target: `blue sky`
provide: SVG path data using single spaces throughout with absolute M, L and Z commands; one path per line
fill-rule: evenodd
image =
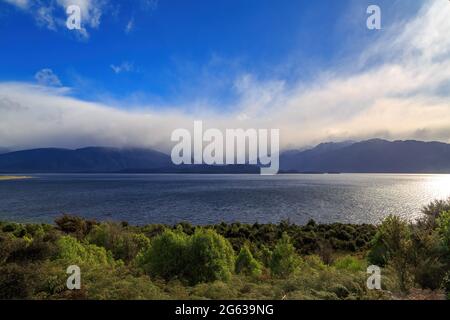
M 91 1 L 101 9 L 98 27 L 85 26 L 90 36 L 83 38 L 61 25 L 53 28 L 47 23 L 38 22 L 39 8 L 53 5 L 52 19 L 66 19 L 64 8 L 48 0 L 36 5 L 30 0 L 26 8 L 2 0 L 0 4 L 0 37 L 5 45 L 0 54 L 1 67 L 0 80 L 33 81 L 35 73 L 44 68 L 50 68 L 60 80 L 62 85 L 72 87 L 76 96 L 85 99 L 132 99 L 168 103 L 199 99 L 209 99 L 222 107 L 232 102 L 237 96 L 232 84 L 241 73 L 248 73 L 260 79 L 282 78 L 289 82 L 301 78 L 307 80 L 323 70 L 333 67 L 342 60 L 356 53 L 377 35 L 366 29 L 366 9 L 371 1 L 340 1 L 326 0 L 316 1 L 284 0 L 280 1 L 264 0 L 233 0 L 197 1 L 175 0 Z M 384 10 L 383 22 L 386 28 L 396 16 L 408 17 L 418 9 L 417 1 L 397 1 L 401 6 L 392 1 L 377 1 Z M 118 66 L 118 74 L 114 73 L 111 65 Z
M 103 0 L 0 0 L 0 113 L 0 147 L 16 148 L 53 146 L 116 145 L 139 145 L 167 149 L 171 129 L 192 124 L 194 119 L 202 119 L 212 127 L 247 127 L 280 128 L 283 147 L 299 147 L 326 141 L 354 140 L 370 138 L 440 140 L 449 142 L 450 51 L 449 28 L 450 3 L 445 0 L 320 0 L 316 1 L 274 0 L 141 0 L 125 1 Z M 82 9 L 82 31 L 67 30 L 65 8 L 71 4 L 78 4 Z M 368 4 L 379 5 L 382 15 L 382 30 L 368 30 L 366 26 Z M 25 123 L 28 130 L 19 130 Z

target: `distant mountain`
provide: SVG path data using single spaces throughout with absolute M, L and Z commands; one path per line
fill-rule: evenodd
M 116 173 L 259 173 L 259 167 L 250 165 L 225 165 L 221 166 L 201 165 L 183 165 L 177 166 L 173 164 L 169 156 L 163 153 L 147 149 L 143 149 L 131 148 L 125 149 L 98 147 L 90 147 L 75 150 L 50 148 L 27 150 L 0 154 L 0 173 Z
M 280 166 L 282 170 L 297 170 L 299 167 L 299 160 L 304 158 L 313 159 L 320 158 L 324 154 L 352 145 L 355 142 L 349 141 L 344 142 L 334 143 L 335 142 L 322 143 L 311 149 L 301 150 L 300 151 L 294 150 L 290 150 L 285 152 L 281 154 L 280 162 Z
M 407 141 L 389 141 L 377 139 L 358 142 L 323 143 L 309 150 L 297 151 L 293 150 L 285 152 L 280 155 L 280 172 L 321 173 L 325 172 L 372 173 L 450 173 L 450 144 L 435 142 Z M 173 165 L 169 155 L 149 149 L 129 148 L 122 149 L 99 147 L 90 147 L 74 150 L 50 148 L 19 151 L 0 154 L 0 173 L 117 173 L 260 173 L 259 167 L 250 165 L 231 165 L 219 166 L 197 165 L 185 165 L 177 166 Z
M 116 172 L 132 168 L 137 170 L 140 169 L 148 169 L 166 167 L 171 165 L 171 161 L 168 155 L 153 150 L 132 148 L 128 149 L 122 149 L 98 147 L 89 147 L 75 150 L 50 148 L 27 150 L 8 153 L 0 155 L 0 172 L 22 172 L 26 173 L 39 172 L 43 173 L 48 172 Z
M 296 152 L 292 151 L 282 153 L 280 157 L 280 167 L 282 171 L 311 172 L 337 172 L 360 173 L 450 173 L 450 144 L 435 142 L 424 142 L 411 140 L 405 141 L 389 141 L 378 139 L 374 139 L 360 142 L 332 143 L 321 144 L 314 148 L 309 150 Z
M 10 150 L 9 149 L 3 148 L 0 147 L 0 154 L 2 154 L 10 152 Z

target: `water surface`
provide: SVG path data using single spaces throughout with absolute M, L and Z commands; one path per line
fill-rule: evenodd
M 190 222 L 196 224 L 203 224 L 239 221 L 247 223 L 278 222 L 284 218 L 301 225 L 312 218 L 319 222 L 368 223 L 377 223 L 389 214 L 395 214 L 411 220 L 420 216 L 421 207 L 434 199 L 443 199 L 450 196 L 450 175 L 362 174 L 294 175 L 261 176 L 257 175 L 135 174 L 131 175 L 114 174 L 37 174 L 32 179 L 0 181 L 0 220 L 28 222 L 51 222 L 63 212 L 101 220 L 127 221 L 133 224 Z

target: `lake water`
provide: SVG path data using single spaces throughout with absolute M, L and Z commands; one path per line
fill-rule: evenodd
M 50 175 L 38 174 L 31 179 L 0 181 L 0 220 L 27 222 L 51 222 L 63 213 L 69 213 L 99 220 L 127 221 L 133 224 L 190 222 L 194 224 L 203 224 L 238 221 L 249 223 L 278 222 L 283 219 L 288 219 L 292 222 L 302 224 L 312 218 L 319 222 L 368 223 L 377 223 L 389 214 L 396 214 L 408 219 L 414 219 L 420 216 L 420 208 L 434 199 L 443 199 L 450 196 L 450 175 L 347 174 L 313 175 L 286 175 L 270 176 L 248 175 L 204 175 L 136 174 L 132 175 L 114 174 L 58 174 Z

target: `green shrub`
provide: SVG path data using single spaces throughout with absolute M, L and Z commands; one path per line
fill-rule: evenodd
M 412 269 L 414 260 L 413 251 L 413 244 L 411 234 L 411 228 L 407 223 L 396 216 L 390 215 L 381 224 L 375 237 L 374 246 L 383 253 L 383 259 L 392 269 L 397 276 L 400 290 L 404 292 L 407 291 L 412 283 Z M 374 256 L 373 252 L 369 257 Z
M 192 292 L 194 299 L 205 299 L 221 300 L 236 299 L 238 294 L 236 289 L 227 282 L 215 281 L 211 283 L 202 283 L 198 284 L 193 288 Z
M 448 250 L 450 250 L 450 211 L 444 211 L 446 212 L 441 212 L 441 214 L 436 218 L 437 230 L 438 234 L 442 242 L 443 247 L 447 249 Z
M 253 256 L 247 245 L 244 245 L 241 249 L 237 257 L 235 267 L 236 273 L 241 274 L 252 276 L 260 276 L 262 273 L 262 266 Z
M 137 265 L 144 269 L 150 275 L 168 280 L 175 278 L 185 279 L 191 283 L 208 282 L 218 280 L 229 280 L 234 267 L 234 252 L 231 246 L 227 240 L 212 230 L 208 230 L 199 229 L 191 236 L 187 235 L 179 229 L 175 231 L 166 230 L 160 235 L 153 239 L 149 248 L 138 255 L 137 259 Z
M 260 260 L 266 268 L 270 268 L 270 264 L 272 259 L 272 252 L 269 248 L 264 245 L 262 245 L 262 246 L 259 253 Z
M 15 248 L 11 251 L 7 260 L 9 262 L 22 263 L 45 260 L 53 258 L 57 253 L 57 247 L 54 242 L 50 241 L 45 241 L 42 237 L 37 237 L 32 239 L 24 237 L 23 239 L 15 239 L 14 242 L 16 243 Z
M 339 270 L 343 270 L 355 272 L 360 271 L 364 271 L 365 267 L 365 266 L 364 262 L 360 260 L 355 257 L 347 255 L 347 256 L 342 257 L 337 259 L 334 263 L 334 267 Z
M 63 216 L 55 220 L 55 224 L 56 224 L 59 230 L 67 234 L 70 234 L 74 236 L 79 240 L 83 239 L 91 230 L 96 223 L 97 222 L 86 220 L 80 217 L 68 215 L 63 215 Z
M 110 265 L 114 264 L 114 260 L 111 253 L 103 248 L 95 245 L 89 244 L 85 244 L 81 243 L 74 238 L 70 236 L 62 236 L 57 242 L 58 247 L 59 251 L 58 252 L 57 259 L 65 261 L 69 264 L 80 265 L 96 266 L 103 265 Z
M 90 243 L 103 247 L 112 252 L 115 259 L 120 259 L 126 262 L 129 262 L 135 258 L 140 251 L 146 249 L 150 244 L 150 240 L 144 235 L 140 233 L 134 233 L 124 229 L 122 225 L 111 223 L 101 223 L 101 224 L 93 226 L 87 238 Z
M 191 283 L 209 282 L 217 280 L 225 281 L 229 280 L 234 269 L 235 255 L 231 244 L 222 236 L 218 234 L 213 230 L 209 229 L 197 229 L 191 238 L 189 252 L 188 278 Z
M 450 196 L 448 199 L 444 200 L 436 200 L 427 205 L 423 207 L 422 212 L 425 216 L 421 219 L 419 221 L 419 226 L 423 228 L 432 229 L 436 228 L 435 227 L 436 220 L 442 212 L 450 211 Z
M 289 237 L 286 233 L 283 233 L 282 238 L 278 242 L 273 251 L 270 266 L 273 275 L 282 277 L 286 277 L 293 273 L 297 267 L 299 263 L 299 258 L 297 255 Z
M 189 241 L 189 237 L 182 232 L 178 231 L 165 230 L 162 234 L 156 237 L 151 241 L 151 245 L 137 256 L 137 264 L 145 270 L 148 274 L 168 280 L 177 277 L 182 278 L 185 274 L 188 262 Z
M 367 255 L 367 258 L 370 263 L 370 264 L 379 266 L 380 267 L 384 267 L 387 263 L 387 249 L 385 245 L 383 244 L 379 234 L 377 234 L 374 238 L 372 244 L 372 246 Z
M 34 286 L 35 288 L 35 283 L 36 273 L 32 272 L 35 271 L 32 266 L 25 266 L 25 267 L 15 264 L 7 264 L 7 265 L 0 267 L 0 300 L 11 299 L 28 299 L 32 297 Z

